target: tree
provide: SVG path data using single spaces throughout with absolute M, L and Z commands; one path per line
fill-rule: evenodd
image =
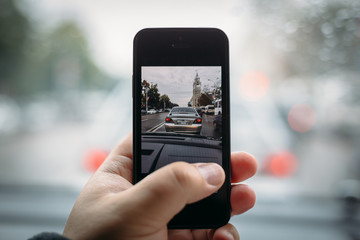
M 13 94 L 17 92 L 17 85 L 19 84 L 18 77 L 19 70 L 23 62 L 24 49 L 26 48 L 31 32 L 29 20 L 27 18 L 17 7 L 14 0 L 4 0 L 0 2 L 0 93 Z
M 175 103 L 171 103 L 171 108 L 176 107 L 180 106 L 179 105 Z
M 143 88 L 149 88 L 150 87 L 150 83 L 149 83 L 145 80 L 143 80 L 141 84 Z
M 360 1 L 343 1 L 339 0 L 325 1 L 308 1 L 299 8 L 299 2 L 295 1 L 288 1 L 274 0 L 272 1 L 260 0 L 251 1 L 255 15 L 261 18 L 256 17 L 259 27 L 254 29 L 255 34 L 257 41 L 267 47 L 268 55 L 272 55 L 273 60 L 275 56 L 283 65 L 282 67 L 284 78 L 295 76 L 314 76 L 329 71 L 337 70 L 359 72 L 360 58 L 359 17 L 360 5 Z M 267 18 L 266 31 L 262 24 Z M 260 51 L 262 56 L 264 56 L 264 51 Z M 260 35 L 266 32 L 267 36 Z
M 221 87 L 217 87 L 214 91 L 214 98 L 217 99 L 221 99 L 222 98 L 221 93 L 222 95 L 222 91 Z
M 211 99 L 207 94 L 201 93 L 201 95 L 199 101 L 200 106 L 204 106 L 213 104 L 212 103 L 212 100 Z
M 159 108 L 169 108 L 171 106 L 171 102 L 169 96 L 165 94 L 164 94 L 160 96 Z
M 75 90 L 98 89 L 111 87 L 114 81 L 96 67 L 90 55 L 86 38 L 81 29 L 75 22 L 71 21 L 60 22 L 54 29 L 47 32 L 41 32 L 39 27 L 31 24 L 26 15 L 16 8 L 16 1 L 6 0 L 0 2 L 0 93 L 10 94 L 17 97 L 20 96 L 24 97 L 39 93 L 69 90 Z
M 149 83 L 145 80 L 143 80 L 141 84 L 142 88 L 142 93 L 141 104 L 142 106 L 140 107 L 145 108 L 146 106 L 146 101 L 147 93 L 150 87 L 150 83 Z
M 151 84 L 149 89 L 148 92 L 148 106 L 151 108 L 158 108 L 160 99 L 160 95 L 158 91 L 157 84 Z
M 110 78 L 100 71 L 91 59 L 86 39 L 80 27 L 74 22 L 68 21 L 59 24 L 54 30 L 47 34 L 38 36 L 32 43 L 32 51 L 29 51 L 25 57 L 26 63 L 22 72 L 23 85 L 18 89 L 21 94 L 30 94 L 41 91 L 52 92 L 56 91 L 97 89 L 106 87 L 110 85 Z

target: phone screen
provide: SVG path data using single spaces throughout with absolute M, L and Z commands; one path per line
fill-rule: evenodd
M 212 162 L 222 165 L 222 92 L 221 79 L 222 75 L 221 66 L 141 66 L 141 84 L 142 88 L 141 105 L 141 132 L 142 136 L 141 149 L 141 173 L 146 174 L 150 173 L 170 163 L 178 161 L 184 161 L 189 163 Z

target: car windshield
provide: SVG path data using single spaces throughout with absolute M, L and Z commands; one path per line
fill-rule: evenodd
M 132 46 L 135 33 L 148 26 L 216 26 L 223 30 L 230 39 L 230 116 L 225 116 L 221 108 L 221 66 L 203 66 L 192 68 L 163 68 L 173 66 L 147 66 L 141 93 L 141 132 L 147 137 L 168 139 L 175 136 L 182 140 L 191 135 L 189 142 L 207 142 L 211 139 L 219 141 L 222 118 L 230 117 L 231 151 L 249 151 L 258 161 L 258 174 L 245 182 L 256 191 L 257 201 L 253 209 L 239 217 L 235 216 L 230 221 L 239 231 L 242 239 L 282 239 L 359 240 L 360 199 L 360 0 L 287 0 L 190 1 L 185 4 L 180 1 L 162 1 L 157 4 L 152 1 L 105 1 L 70 1 L 64 0 L 42 1 L 39 5 L 30 0 L 1 1 L 0 14 L 0 72 L 0 229 L 2 239 L 27 239 L 39 231 L 62 232 L 67 217 L 80 190 L 112 150 L 132 129 Z M 203 108 L 200 116 L 168 116 L 177 108 Z M 179 58 L 179 65 L 186 64 Z
M 192 114 L 196 113 L 194 109 L 192 108 L 173 108 L 171 112 L 171 114 L 175 114 L 173 113 L 178 114 L 178 113 L 185 114 Z
M 163 109 L 153 114 L 150 112 L 141 116 L 141 127 L 142 133 L 150 134 L 177 135 L 185 135 L 196 138 L 201 137 L 211 140 L 222 140 L 222 118 L 215 118 L 222 113 L 221 106 L 214 112 L 214 106 L 209 104 L 222 99 L 221 82 L 221 66 L 158 66 L 154 67 L 148 66 L 142 66 L 142 78 L 147 79 L 142 81 L 143 91 L 141 97 L 141 105 L 150 108 Z M 201 106 L 207 106 L 209 111 L 198 113 L 195 109 L 201 109 Z M 209 82 L 214 84 L 208 86 Z M 170 108 L 170 112 L 165 111 Z

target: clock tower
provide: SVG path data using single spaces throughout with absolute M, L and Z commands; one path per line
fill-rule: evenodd
M 201 85 L 200 78 L 197 72 L 196 71 L 196 75 L 193 84 L 193 95 L 191 101 L 192 106 L 195 107 L 199 107 L 199 101 L 201 94 Z

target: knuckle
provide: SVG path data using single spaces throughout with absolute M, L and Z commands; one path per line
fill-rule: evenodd
M 186 188 L 190 186 L 192 184 L 193 180 L 193 170 L 194 172 L 193 166 L 190 165 L 190 164 L 183 162 L 177 162 L 173 164 L 172 168 L 172 172 L 175 180 L 178 186 L 182 188 Z

